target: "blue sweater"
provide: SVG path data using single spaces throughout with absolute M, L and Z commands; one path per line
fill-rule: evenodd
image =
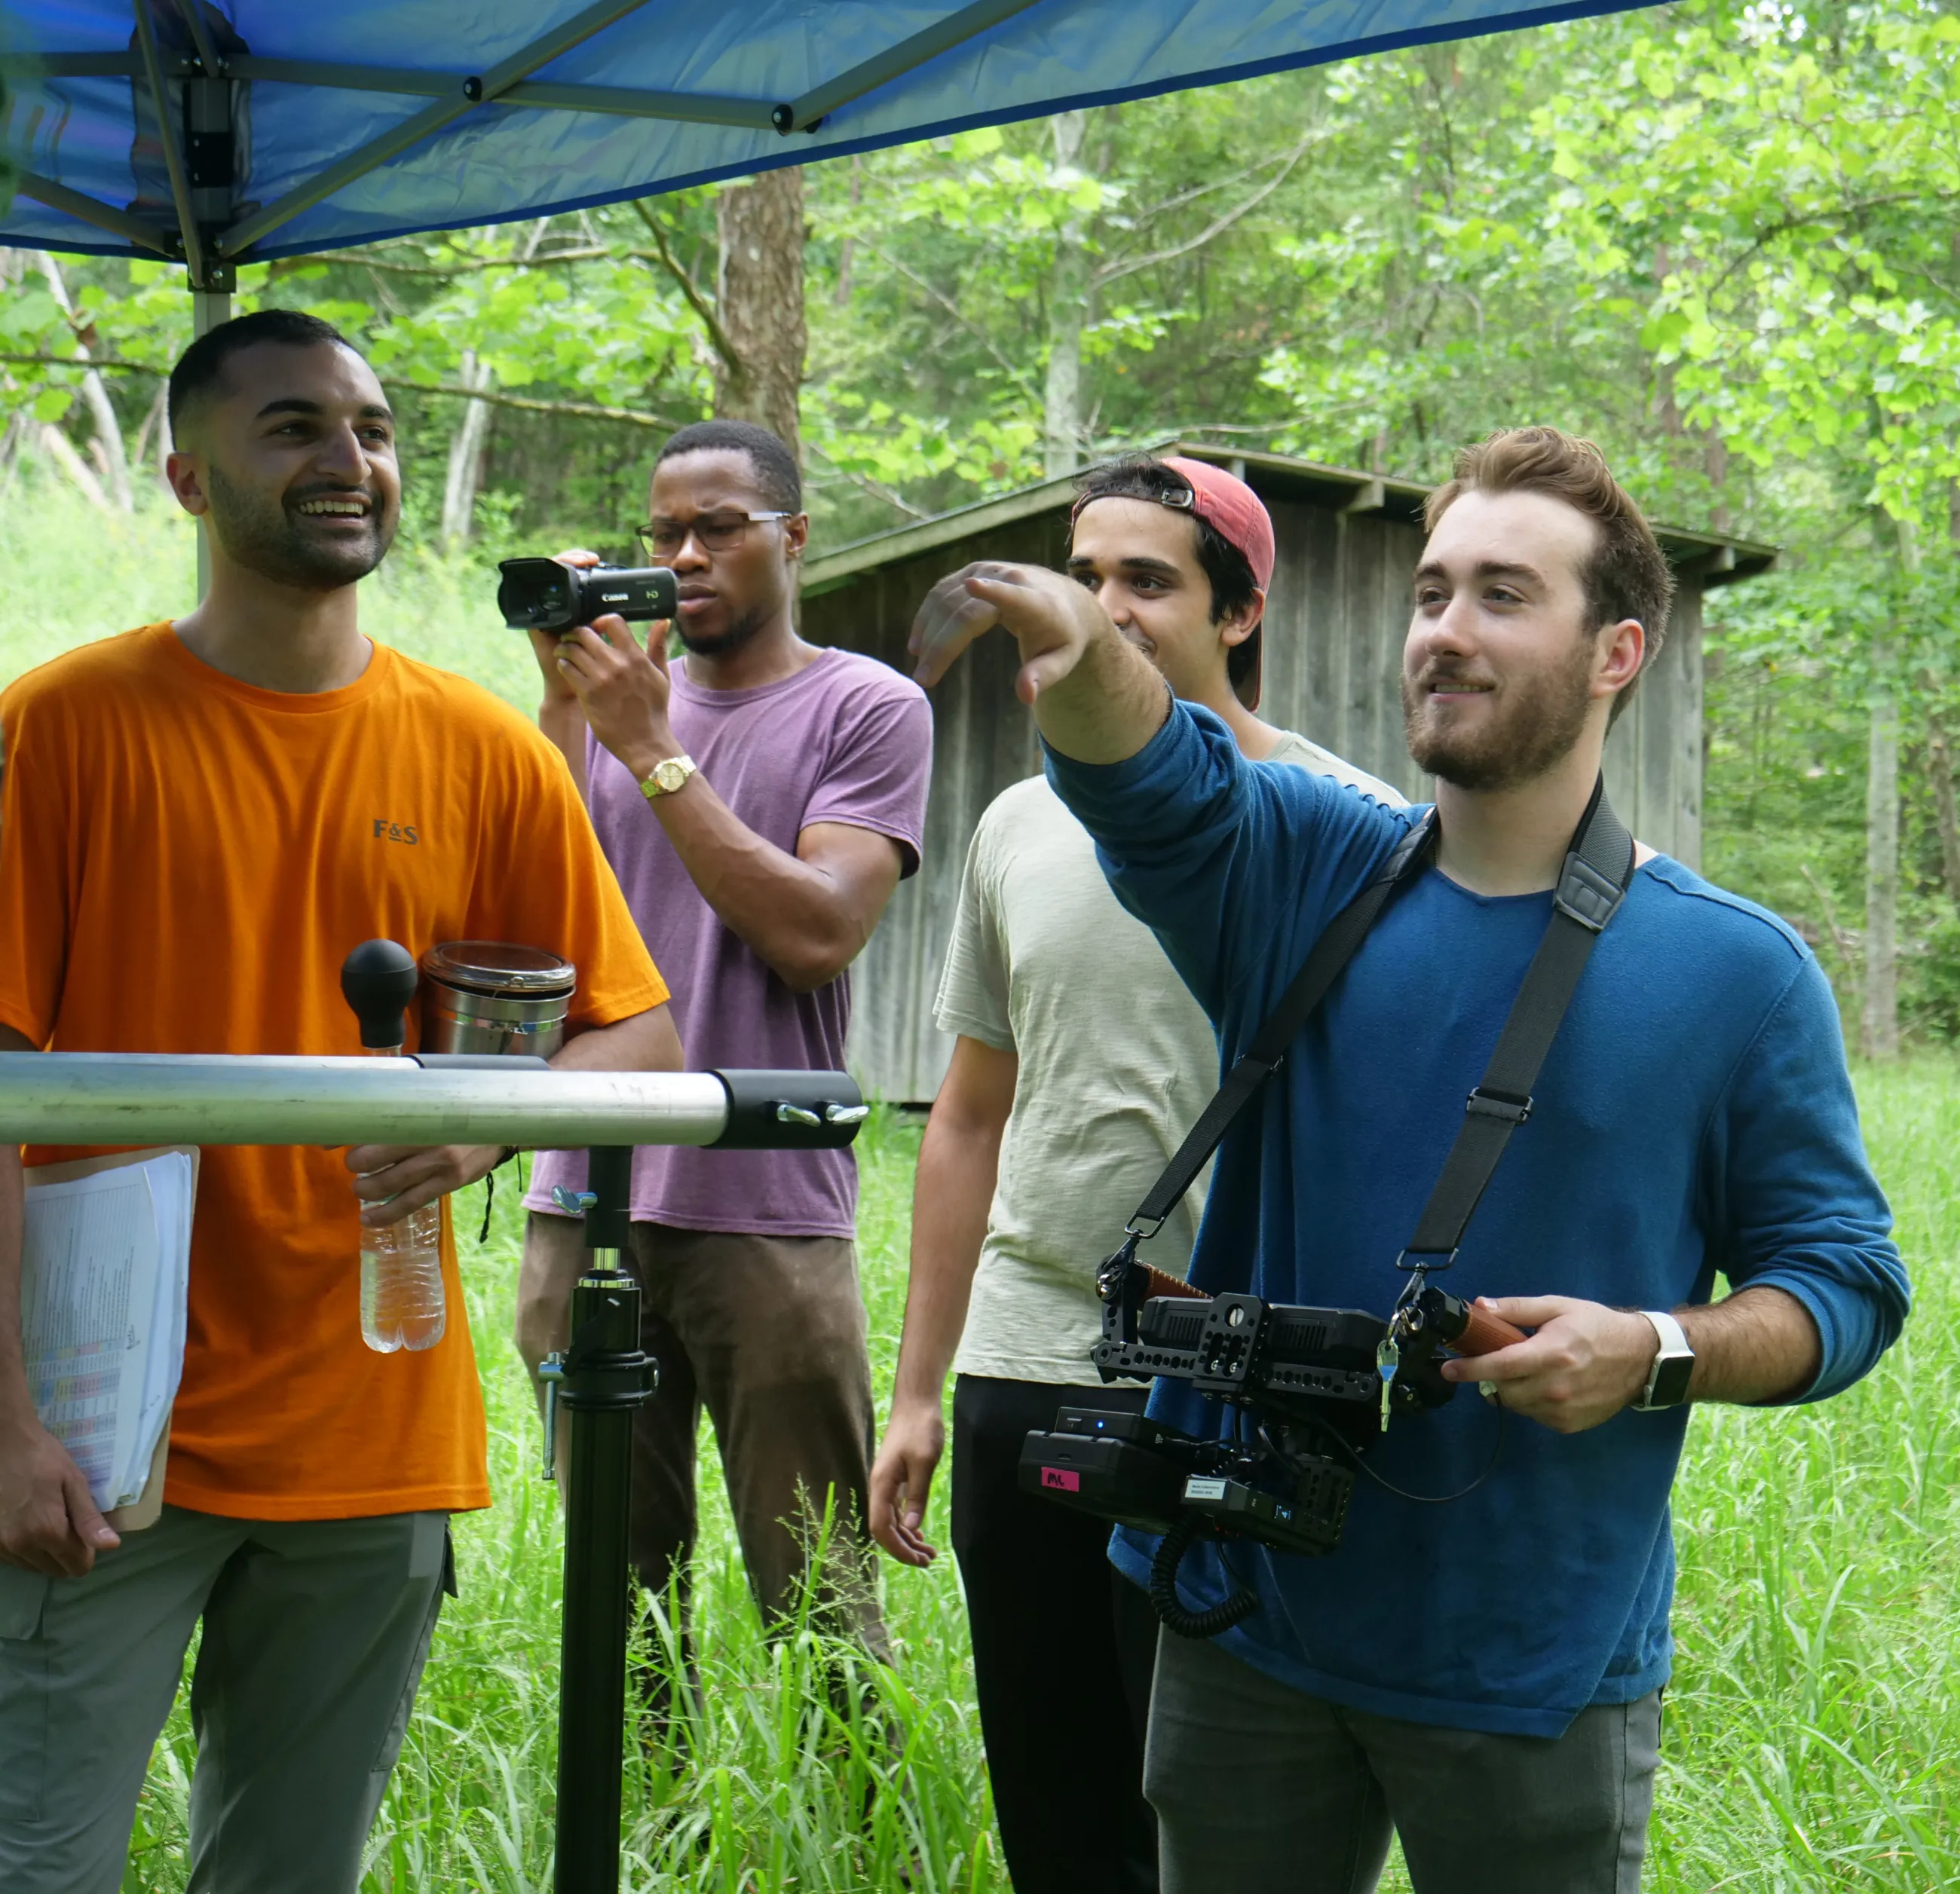
M 1834 1394 L 1866 1372 L 1899 1331 L 1909 1301 L 1885 1200 L 1865 1160 L 1832 993 L 1812 956 L 1784 923 L 1664 857 L 1647 862 L 1597 945 L 1536 1085 L 1536 1113 L 1513 1136 L 1444 1285 L 1458 1295 L 1555 1294 L 1657 1309 L 1710 1299 L 1718 1273 L 1733 1287 L 1772 1284 L 1797 1298 L 1817 1321 L 1823 1364 L 1805 1400 Z M 1419 1505 L 1358 1480 L 1341 1546 L 1325 1559 L 1272 1553 L 1245 1542 L 1195 1549 L 1182 1568 L 1185 1599 L 1202 1606 L 1248 1584 L 1260 1608 L 1222 1641 L 1236 1655 L 1296 1687 L 1360 1709 L 1433 1725 L 1551 1737 L 1589 1704 L 1631 1702 L 1667 1680 L 1673 1562 L 1668 1502 L 1688 1412 L 1630 1412 L 1572 1437 L 1495 1413 L 1466 1387 L 1439 1412 L 1398 1419 L 1367 1457 L 1382 1477 L 1414 1493 L 1449 1494 L 1475 1479 L 1503 1427 L 1503 1456 L 1488 1479 L 1451 1505 Z M 1431 869 L 1389 908 L 1285 1063 L 1222 1146 L 1191 1271 L 1205 1288 L 1386 1314 L 1404 1282 L 1395 1269 L 1550 917 L 1550 895 L 1481 898 Z M 1092 834 L 1118 898 L 1152 928 L 1217 1027 L 1228 1062 L 1252 1036 L 1329 920 L 1363 886 L 1413 820 L 1312 773 L 1246 763 L 1215 716 L 1181 705 L 1142 753 L 1112 767 L 1048 757 L 1055 787 Z M 1227 1411 L 1168 1381 L 1156 1387 L 1150 1412 L 1192 1433 L 1220 1433 Z M 1124 1530 L 1112 1546 L 1118 1567 L 1142 1583 L 1154 1542 Z M 1133 1206 L 1110 1203 L 1112 1228 Z

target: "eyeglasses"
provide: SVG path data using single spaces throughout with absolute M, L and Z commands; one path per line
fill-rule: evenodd
M 646 551 L 656 559 L 669 560 L 679 555 L 691 535 L 705 551 L 712 553 L 730 550 L 740 542 L 750 523 L 784 520 L 794 516 L 788 510 L 714 513 L 686 521 L 656 520 L 635 529 L 635 535 Z

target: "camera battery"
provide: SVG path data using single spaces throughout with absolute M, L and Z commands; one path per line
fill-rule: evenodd
M 1179 1511 L 1188 1463 L 1166 1450 L 1167 1444 L 1185 1438 L 1141 1415 L 1108 1410 L 1063 1409 L 1053 1432 L 1029 1433 L 1024 1442 L 1017 1471 L 1020 1489 L 1099 1517 L 1157 1531 L 1166 1530 Z

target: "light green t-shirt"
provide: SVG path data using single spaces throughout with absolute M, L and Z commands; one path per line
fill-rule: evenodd
M 1006 790 L 984 813 L 971 845 L 934 1013 L 940 1028 L 1018 1055 L 1018 1084 L 1001 1146 L 998 1181 L 955 1369 L 970 1375 L 1081 1385 L 1100 1384 L 1087 1357 L 1101 1328 L 1094 1271 L 1216 1088 L 1219 1063 L 1213 1029 L 1148 930 L 1120 907 L 1100 870 L 1090 836 L 1040 777 Z M 1265 761 L 1322 772 L 1392 807 L 1405 806 L 1396 791 L 1289 732 Z M 1172 1274 L 1185 1273 L 1201 1212 L 1208 1171 L 1145 1250 L 1148 1262 Z

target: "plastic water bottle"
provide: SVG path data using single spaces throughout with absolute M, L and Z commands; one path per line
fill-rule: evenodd
M 363 1339 L 369 1348 L 381 1353 L 428 1349 L 441 1340 L 446 1326 L 446 1295 L 441 1269 L 442 1203 L 438 1200 L 384 1227 L 361 1226 L 361 1314 Z M 401 1047 L 372 1048 L 377 1057 L 400 1057 Z

